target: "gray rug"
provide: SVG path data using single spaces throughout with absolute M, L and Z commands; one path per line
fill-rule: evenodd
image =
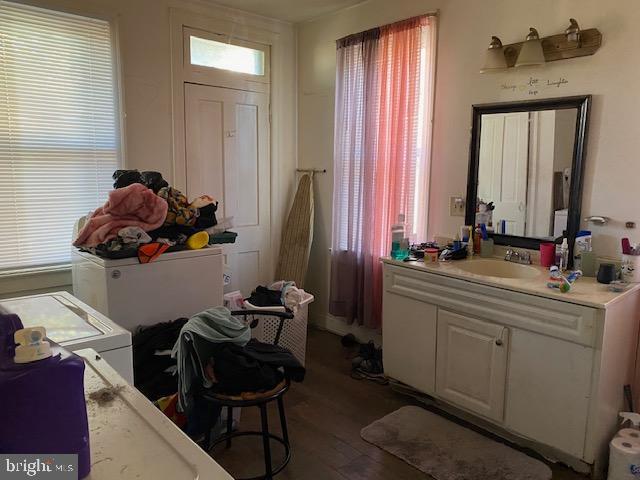
M 427 474 L 439 480 L 550 480 L 553 474 L 547 465 L 518 451 L 450 421 L 419 407 L 407 406 L 392 413 L 364 428 L 360 433 L 363 439 L 387 451 Z

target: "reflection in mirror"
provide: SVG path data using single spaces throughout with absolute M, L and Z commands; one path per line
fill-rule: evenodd
M 571 171 L 574 154 L 578 113 L 576 108 L 482 114 L 480 135 L 476 216 L 476 224 L 484 223 L 496 233 L 543 239 L 558 238 L 567 228 L 567 216 L 571 183 Z

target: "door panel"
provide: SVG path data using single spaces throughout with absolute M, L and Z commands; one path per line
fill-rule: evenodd
M 383 342 L 384 368 L 387 375 L 427 394 L 433 394 L 435 389 L 436 333 L 437 311 L 436 306 L 425 303 L 389 292 L 385 292 L 383 307 Z
M 224 131 L 223 102 L 214 98 L 201 98 L 197 95 L 190 94 L 185 97 L 187 117 L 186 116 L 187 164 L 187 193 L 190 199 L 205 194 L 210 195 L 218 199 L 224 198 L 224 173 Z M 223 216 L 225 211 L 220 211 L 219 215 Z
M 226 262 L 231 271 L 231 284 L 226 290 L 239 290 L 247 297 L 257 285 L 272 281 L 271 262 L 270 206 L 269 109 L 268 94 L 201 85 L 185 84 L 185 116 L 186 134 L 187 194 L 190 199 L 203 194 L 213 194 L 220 201 L 217 218 L 233 217 L 234 230 L 238 233 L 236 243 L 223 245 Z
M 436 384 L 436 392 L 438 396 L 469 410 L 494 420 L 501 421 L 503 417 L 508 351 L 508 329 L 502 326 L 467 317 L 440 309 L 438 313 L 438 330 Z
M 494 226 L 502 220 L 506 221 L 508 235 L 524 235 L 525 231 L 529 142 L 529 119 L 527 111 L 516 113 L 487 115 L 483 120 L 481 140 L 478 196 L 485 202 L 494 202 L 495 208 L 493 215 Z
M 259 196 L 260 186 L 258 181 L 260 170 L 258 147 L 258 135 L 259 113 L 257 106 L 237 104 L 236 121 L 237 125 L 236 140 L 238 148 L 237 153 L 237 163 L 236 192 L 240 193 L 237 197 L 237 216 L 234 223 L 238 226 L 254 226 L 259 224 Z

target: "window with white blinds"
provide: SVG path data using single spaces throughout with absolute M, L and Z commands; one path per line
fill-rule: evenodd
M 117 91 L 115 81 L 112 31 L 108 22 L 0 0 L 0 272 L 69 263 L 73 225 L 77 219 L 103 204 L 111 187 L 111 175 L 119 164 L 120 148 Z

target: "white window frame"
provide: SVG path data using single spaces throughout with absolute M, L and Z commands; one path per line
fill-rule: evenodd
M 8 0 L 14 3 L 21 4 L 55 12 L 100 20 L 108 23 L 111 35 L 111 53 L 113 65 L 113 76 L 114 102 L 116 126 L 116 146 L 118 159 L 117 168 L 122 169 L 127 168 L 126 116 L 119 27 L 117 15 L 113 15 L 91 9 L 55 7 L 36 0 Z M 0 271 L 0 298 L 4 298 L 17 295 L 21 292 L 54 291 L 63 288 L 69 289 L 71 282 L 71 262 L 65 263 L 10 269 Z
M 187 82 L 235 88 L 240 84 L 244 90 L 268 93 L 271 81 L 270 58 L 270 46 L 261 43 L 245 40 L 228 35 L 215 33 L 183 25 L 183 72 Z M 239 72 L 191 64 L 190 36 L 248 48 L 264 52 L 264 75 L 259 75 Z

